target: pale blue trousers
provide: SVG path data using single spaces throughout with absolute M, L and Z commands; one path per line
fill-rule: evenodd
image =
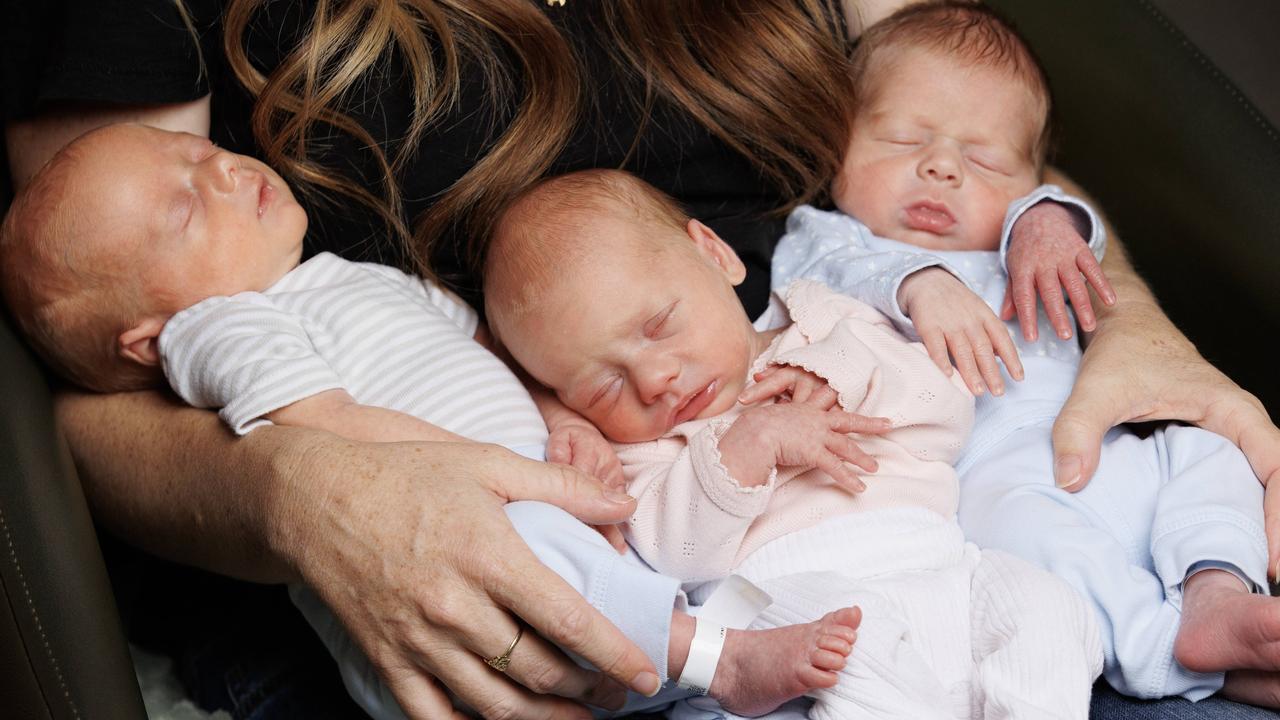
M 1196 674 L 1181 667 L 1173 658 L 1173 645 L 1180 621 L 1181 585 L 1191 566 L 1204 560 L 1232 564 L 1259 588 L 1266 588 L 1267 553 L 1262 510 L 1263 490 L 1240 450 L 1224 438 L 1196 428 L 1173 425 L 1142 438 L 1118 428 L 1106 435 L 1098 471 L 1085 490 L 1073 494 L 1055 488 L 1049 424 L 1019 430 L 979 458 L 962 459 L 959 522 L 967 538 L 981 547 L 1001 549 L 1020 556 L 1066 579 L 1094 605 L 1102 629 L 1106 658 L 1105 677 L 1120 693 L 1141 698 L 1182 696 L 1195 701 L 1220 690 L 1224 674 Z

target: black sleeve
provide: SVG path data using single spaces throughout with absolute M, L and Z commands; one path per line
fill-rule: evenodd
M 174 0 L 47 0 L 40 2 L 16 0 L 0 4 L 0 107 L 5 122 L 31 116 L 48 102 L 71 101 L 132 103 L 165 103 L 191 101 L 209 93 L 209 78 L 202 68 L 199 44 L 180 15 Z M 211 39 L 213 21 L 218 15 L 218 3 L 213 0 L 184 0 L 198 34 Z M 205 41 L 206 53 L 218 43 Z

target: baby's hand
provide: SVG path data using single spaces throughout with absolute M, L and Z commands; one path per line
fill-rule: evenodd
M 1097 327 L 1086 281 L 1107 306 L 1116 303 L 1116 295 L 1098 262 L 1074 222 L 1069 210 L 1058 203 L 1042 202 L 1024 212 L 1014 225 L 1006 259 L 1010 281 L 1001 312 L 1003 319 L 1011 319 L 1016 311 L 1024 337 L 1029 341 L 1037 339 L 1037 289 L 1048 317 L 1058 336 L 1064 340 L 1072 337 L 1072 326 L 1064 304 L 1063 289 L 1075 310 L 1081 328 L 1087 332 Z
M 743 391 L 738 399 L 741 404 L 750 405 L 769 398 L 776 398 L 778 402 L 792 402 L 812 405 L 821 410 L 827 410 L 837 406 L 838 395 L 823 378 L 801 368 L 774 365 L 754 375 L 755 384 Z M 884 427 L 888 429 L 887 419 Z
M 900 286 L 898 301 L 904 313 L 911 318 L 930 356 L 942 371 L 950 378 L 953 370 L 948 352 L 973 395 L 981 395 L 989 385 L 994 395 L 1003 395 L 1004 384 L 995 356 L 1000 356 L 1013 379 L 1022 380 L 1023 370 L 1016 348 L 1005 325 L 990 309 L 983 300 L 947 271 L 934 266 L 911 274 Z
M 548 461 L 571 466 L 597 478 L 608 488 L 624 490 L 625 482 L 620 462 L 611 445 L 594 426 L 584 419 L 565 419 L 550 430 L 546 453 Z M 626 543 L 619 525 L 599 525 L 594 527 L 618 552 L 626 552 Z
M 870 474 L 878 469 L 877 461 L 862 450 L 850 435 L 863 432 L 879 433 L 887 430 L 882 419 L 864 417 L 835 408 L 823 410 L 812 404 L 791 402 L 752 407 L 738 417 L 719 443 L 722 462 L 736 480 L 745 487 L 764 484 L 772 470 L 780 465 L 822 469 L 840 485 L 851 492 L 861 492 L 867 487 L 850 467 L 850 463 Z

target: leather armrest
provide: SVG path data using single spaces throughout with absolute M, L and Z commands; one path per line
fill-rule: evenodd
M 48 386 L 26 348 L 17 340 L 6 319 L 0 319 L 0 706 L 3 717 L 60 720 L 92 718 L 143 720 L 146 716 L 93 525 L 69 455 L 54 425 Z
M 1171 318 L 1187 333 L 1206 357 L 1263 400 L 1274 418 L 1280 413 L 1280 375 L 1274 371 L 1275 362 L 1261 347 L 1280 330 L 1280 131 L 1172 21 L 1149 0 L 1074 0 L 1070 2 L 1024 2 L 1017 0 L 987 0 L 1013 20 L 1032 45 L 1048 71 L 1057 106 L 1059 149 L 1055 162 L 1096 198 Z M 1274 33 L 1274 27 L 1253 26 L 1234 17 L 1237 34 Z

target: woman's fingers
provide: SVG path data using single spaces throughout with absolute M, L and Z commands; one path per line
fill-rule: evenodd
M 1055 484 L 1059 487 L 1073 492 L 1084 488 L 1097 466 L 1103 436 L 1112 427 L 1127 420 L 1116 413 L 1118 407 L 1096 386 L 1077 382 L 1074 390 L 1055 421 L 1052 433 L 1055 459 L 1054 470 Z
M 522 632 L 516 646 L 512 649 L 506 674 L 524 687 L 539 695 L 551 694 L 573 699 L 610 710 L 619 710 L 626 701 L 626 688 L 594 671 L 584 669 L 533 632 Z M 473 649 L 481 659 L 496 657 L 506 650 L 517 633 L 515 622 L 500 622 L 488 632 L 484 643 L 487 649 Z
M 660 682 L 653 665 L 644 654 L 598 611 L 590 606 L 583 597 L 556 574 L 536 561 L 526 546 L 518 544 L 502 555 L 491 558 L 499 568 L 486 585 L 494 601 L 519 616 L 541 636 L 582 657 L 610 677 L 638 693 L 651 696 L 660 689 Z
M 441 675 L 441 680 L 456 694 L 465 700 L 480 716 L 489 720 L 548 720 L 566 718 L 591 719 L 591 713 L 582 705 L 553 695 L 535 694 L 510 682 L 476 656 L 464 651 L 452 651 L 441 658 L 442 664 L 447 665 L 450 672 L 447 680 Z
M 385 670 L 384 677 L 387 686 L 406 715 L 414 720 L 444 718 L 452 720 L 465 720 L 466 716 L 454 709 L 447 695 L 430 676 L 422 673 L 418 667 Z
M 572 467 L 532 461 L 496 447 L 487 447 L 483 453 L 477 452 L 474 459 L 476 477 L 503 503 L 521 500 L 536 500 L 556 505 L 588 524 L 612 524 L 624 521 L 635 511 L 635 500 L 620 489 L 610 487 Z

